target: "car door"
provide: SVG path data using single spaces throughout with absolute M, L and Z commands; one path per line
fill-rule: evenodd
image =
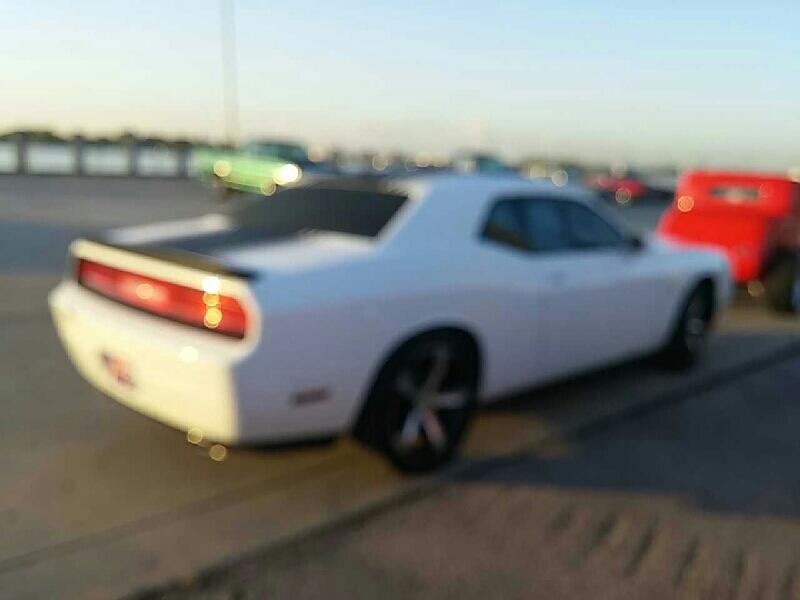
M 491 315 L 484 334 L 485 353 L 489 358 L 486 386 L 495 394 L 504 393 L 548 379 L 551 375 L 546 360 L 539 360 L 545 351 L 543 324 L 541 317 L 543 304 L 549 287 L 543 274 L 536 271 L 545 266 L 533 259 L 533 250 L 529 244 L 524 222 L 525 197 L 501 197 L 495 199 L 488 212 L 481 236 L 485 246 L 485 263 L 475 263 L 490 293 L 487 300 L 487 314 Z
M 649 344 L 648 299 L 653 292 L 644 255 L 623 232 L 583 202 L 563 199 L 529 199 L 525 205 L 525 225 L 531 247 L 532 275 L 543 278 L 546 287 L 539 295 L 541 331 L 548 371 L 554 376 L 560 376 L 634 354 Z

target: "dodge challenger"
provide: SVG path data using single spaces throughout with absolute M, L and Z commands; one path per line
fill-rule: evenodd
M 506 175 L 463 175 L 442 173 L 393 179 L 334 179 L 288 189 L 234 213 L 114 230 L 99 238 L 73 241 L 66 276 L 48 298 L 58 332 L 72 362 L 89 382 L 121 403 L 162 422 L 220 444 L 240 445 L 352 433 L 406 471 L 432 470 L 453 456 L 478 403 L 639 355 L 653 355 L 672 365 L 689 365 L 701 355 L 714 315 L 729 301 L 730 280 L 726 258 L 714 251 L 682 249 L 628 232 L 590 191 Z

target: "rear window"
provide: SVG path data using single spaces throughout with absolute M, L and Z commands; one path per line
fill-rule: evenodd
M 376 237 L 405 203 L 407 196 L 373 191 L 308 188 L 294 188 L 282 191 L 274 196 L 259 201 L 234 215 L 237 224 L 244 229 L 253 229 L 276 235 L 289 235 L 308 230 L 330 231 L 368 237 Z
M 733 203 L 754 202 L 759 200 L 759 188 L 752 186 L 730 185 L 720 185 L 711 187 L 709 194 L 712 198 Z

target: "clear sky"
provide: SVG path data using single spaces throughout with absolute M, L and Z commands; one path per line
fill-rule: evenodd
M 530 154 L 645 163 L 712 164 L 783 168 L 800 162 L 800 1 L 642 0 L 629 1 L 553 0 L 549 2 L 506 0 L 361 0 L 309 1 L 235 0 L 239 63 L 240 127 L 243 137 L 281 135 L 320 145 L 337 144 L 356 149 L 446 151 L 464 147 L 495 149 L 512 158 Z M 112 133 L 127 128 L 144 133 L 206 135 L 219 139 L 223 133 L 219 0 L 0 0 L 0 128 L 51 127 L 62 132 Z

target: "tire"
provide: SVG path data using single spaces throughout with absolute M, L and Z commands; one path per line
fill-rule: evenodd
M 673 368 L 683 369 L 693 366 L 704 354 L 711 323 L 713 319 L 713 289 L 710 284 L 704 283 L 694 288 L 683 305 L 678 319 L 668 342 L 661 352 L 659 357 L 664 365 Z
M 455 453 L 467 429 L 474 410 L 478 385 L 478 355 L 467 335 L 448 332 L 435 332 L 417 337 L 399 349 L 385 364 L 370 391 L 356 429 L 356 437 L 381 452 L 402 472 L 417 473 L 430 471 L 449 461 Z
M 782 259 L 775 263 L 764 278 L 765 298 L 768 306 L 773 310 L 778 312 L 795 314 L 800 312 L 800 262 L 797 257 L 791 256 Z

